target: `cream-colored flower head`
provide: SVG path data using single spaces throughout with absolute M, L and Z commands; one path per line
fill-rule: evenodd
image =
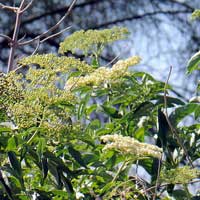
M 107 150 L 112 149 L 116 150 L 124 154 L 127 154 L 132 155 L 138 157 L 144 157 L 149 156 L 159 158 L 161 158 L 162 154 L 162 149 L 154 145 L 143 143 L 142 143 L 135 139 L 127 136 L 125 137 L 121 135 L 115 134 L 113 135 L 105 135 L 101 137 L 101 140 L 106 143 L 107 143 L 103 149 L 103 150 Z
M 72 87 L 76 88 L 84 86 L 99 86 L 104 83 L 107 82 L 111 82 L 117 80 L 122 77 L 126 76 L 127 74 L 128 67 L 135 65 L 139 63 L 141 59 L 137 56 L 135 56 L 125 60 L 121 60 L 114 64 L 112 68 L 100 67 L 93 72 L 85 76 L 80 77 L 76 77 L 70 78 L 67 82 L 65 87 L 66 89 L 70 89 Z

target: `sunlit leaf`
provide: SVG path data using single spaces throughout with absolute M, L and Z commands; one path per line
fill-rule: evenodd
M 195 70 L 199 70 L 200 68 L 200 51 L 198 52 L 191 57 L 187 64 L 187 73 L 190 74 Z

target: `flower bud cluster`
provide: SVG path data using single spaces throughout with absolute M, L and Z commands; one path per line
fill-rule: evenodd
M 196 9 L 192 14 L 191 19 L 194 20 L 198 18 L 200 18 L 200 9 Z
M 199 177 L 200 173 L 199 170 L 195 169 L 192 169 L 188 166 L 182 166 L 184 167 L 179 167 L 174 169 L 166 170 L 161 170 L 160 178 L 161 182 L 165 182 L 173 184 L 185 184 L 189 183 L 192 179 Z
M 67 37 L 64 41 L 60 43 L 59 53 L 63 53 L 62 54 L 66 52 L 71 51 L 74 53 L 78 50 L 80 50 L 86 55 L 91 52 L 98 51 L 98 52 L 103 50 L 103 46 L 107 44 L 118 40 L 123 39 L 127 36 L 128 32 L 127 28 L 114 27 L 112 29 L 96 30 L 91 30 L 83 31 L 85 30 L 78 31 Z
M 85 73 L 88 72 L 92 72 L 93 70 L 93 68 L 89 65 L 84 62 L 85 61 L 79 61 L 81 60 L 72 57 L 68 57 L 64 56 L 59 57 L 54 54 L 43 54 L 39 55 L 38 54 L 30 56 L 24 58 L 20 60 L 19 61 L 18 63 L 24 66 L 26 65 L 35 64 L 39 65 L 42 68 L 49 69 L 53 70 L 48 72 L 51 73 L 51 72 L 55 74 L 55 72 L 69 72 L 72 70 L 78 69 L 80 71 Z M 37 71 L 38 73 L 38 70 Z

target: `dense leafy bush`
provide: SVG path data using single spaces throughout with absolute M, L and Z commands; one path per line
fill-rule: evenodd
M 59 51 L 62 55 L 47 54 L 35 55 L 21 59 L 16 70 L 0 77 L 0 108 L 1 112 L 0 119 L 0 148 L 1 152 L 0 191 L 0 199 L 19 199 L 23 200 L 32 199 L 119 199 L 158 199 L 162 198 L 189 199 L 193 197 L 187 187 L 188 183 L 199 176 L 199 172 L 195 167 L 195 162 L 199 157 L 200 126 L 199 122 L 200 112 L 199 96 L 195 98 L 190 102 L 185 102 L 180 99 L 166 95 L 172 89 L 168 84 L 156 80 L 150 75 L 144 72 L 136 72 L 132 66 L 140 63 L 140 58 L 136 56 L 103 66 L 99 62 L 99 57 L 106 45 L 116 40 L 123 39 L 127 36 L 128 31 L 123 28 L 114 28 L 109 30 L 96 31 L 92 30 L 77 32 L 65 39 L 61 44 Z M 85 54 L 85 62 L 73 57 L 64 56 L 68 51 Z M 182 121 L 192 114 L 196 118 L 191 126 L 184 126 Z M 142 167 L 151 178 L 143 179 L 137 174 Z M 188 67 L 189 71 L 199 68 L 190 61 Z M 165 112 L 169 107 L 171 111 L 169 116 Z M 181 185 L 180 189 L 176 189 L 175 184 Z M 136 173 L 132 172 L 135 166 Z

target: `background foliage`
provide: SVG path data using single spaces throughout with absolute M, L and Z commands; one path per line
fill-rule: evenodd
M 132 67 L 140 63 L 141 58 L 137 56 L 118 61 L 114 60 L 105 64 L 101 58 L 105 47 L 108 48 L 114 41 L 127 38 L 128 32 L 127 28 L 114 27 L 110 29 L 79 31 L 72 34 L 61 42 L 57 53 L 41 54 L 34 54 L 18 60 L 18 67 L 6 74 L 0 73 L 0 159 L 1 163 L 0 174 L 0 198 L 13 200 L 42 199 L 127 199 L 199 199 L 199 189 L 194 187 L 191 190 L 191 185 L 199 182 L 199 136 L 200 126 L 199 122 L 200 112 L 199 96 L 192 97 L 189 102 L 169 95 L 173 89 L 168 83 L 170 77 L 171 69 L 166 81 L 162 82 L 155 79 L 148 73 L 135 71 Z M 198 51 L 187 63 L 187 73 L 191 74 L 199 70 L 200 55 Z M 191 16 L 198 17 L 198 10 Z M 80 60 L 78 55 L 84 55 Z M 199 91 L 198 84 L 195 91 Z

